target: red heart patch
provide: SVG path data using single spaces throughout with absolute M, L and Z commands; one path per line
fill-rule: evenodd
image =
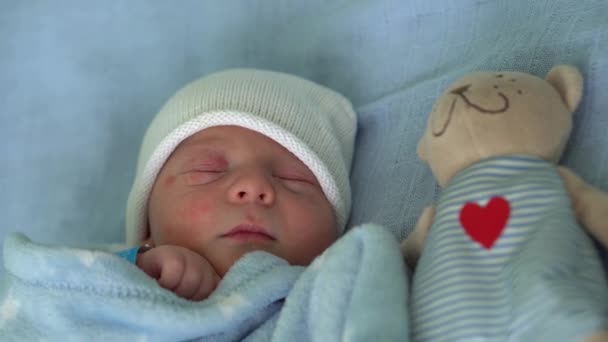
M 485 249 L 491 249 L 502 233 L 507 223 L 510 213 L 510 205 L 508 201 L 502 197 L 492 197 L 486 207 L 482 207 L 475 203 L 471 202 L 466 203 L 461 210 L 459 218 L 462 226 L 469 237 L 474 241 L 480 243 Z

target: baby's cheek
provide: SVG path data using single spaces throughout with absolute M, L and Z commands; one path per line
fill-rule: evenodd
M 337 234 L 323 231 L 303 230 L 292 240 L 297 241 L 297 244 L 290 246 L 288 253 L 290 254 L 287 258 L 290 263 L 301 265 L 308 265 L 313 259 L 319 255 L 333 243 L 337 238 Z
M 178 213 L 179 217 L 184 221 L 189 222 L 198 222 L 207 220 L 212 210 L 212 205 L 209 200 L 203 199 L 192 199 L 179 208 Z

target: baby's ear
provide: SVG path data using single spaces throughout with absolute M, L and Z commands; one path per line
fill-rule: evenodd
M 569 65 L 559 65 L 552 68 L 546 76 L 546 81 L 554 87 L 560 95 L 564 103 L 570 112 L 573 113 L 578 106 L 582 97 L 583 87 L 583 80 L 582 76 L 576 67 Z

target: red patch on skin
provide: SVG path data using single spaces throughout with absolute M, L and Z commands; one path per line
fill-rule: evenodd
M 222 154 L 216 153 L 218 154 L 213 155 L 212 159 L 211 159 L 218 169 L 223 170 L 227 168 L 228 166 L 228 162 L 224 157 Z
M 180 215 L 185 218 L 187 218 L 188 222 L 200 222 L 204 217 L 208 215 L 210 210 L 210 206 L 204 201 L 193 201 L 188 205 L 180 210 L 181 211 Z
M 164 180 L 164 184 L 167 188 L 168 187 L 172 186 L 175 182 L 176 181 L 176 177 L 174 176 L 169 176 Z

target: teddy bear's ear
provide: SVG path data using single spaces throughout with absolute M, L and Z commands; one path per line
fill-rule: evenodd
M 552 68 L 547 75 L 546 80 L 549 83 L 557 90 L 565 104 L 571 113 L 575 111 L 582 97 L 583 85 L 583 80 L 582 76 L 576 67 L 569 65 L 559 65 Z

